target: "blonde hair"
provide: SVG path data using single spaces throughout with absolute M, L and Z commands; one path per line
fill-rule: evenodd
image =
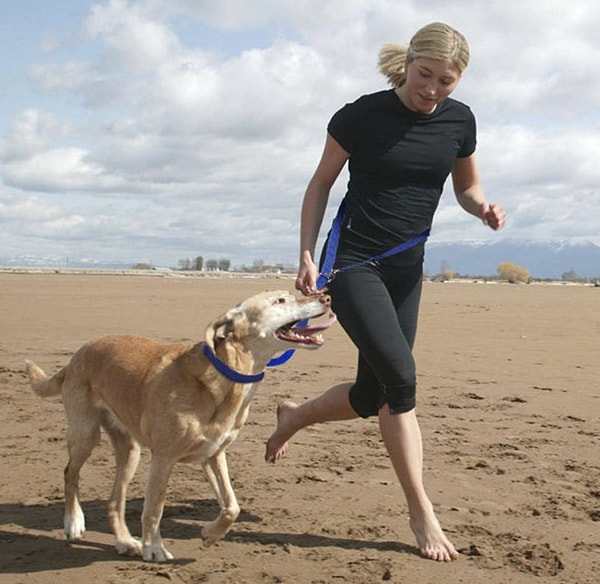
M 470 55 L 468 44 L 465 37 L 459 32 L 448 25 L 436 22 L 427 25 L 418 30 L 412 38 L 408 47 L 392 43 L 384 45 L 379 52 L 379 71 L 387 77 L 391 85 L 395 87 L 401 86 L 406 81 L 406 65 L 416 58 L 426 58 L 451 62 L 461 75 L 467 67 Z

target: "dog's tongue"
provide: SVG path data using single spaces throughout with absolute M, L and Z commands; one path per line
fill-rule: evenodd
M 301 326 L 296 326 L 293 330 L 304 335 L 317 333 L 321 331 L 325 330 L 335 323 L 337 319 L 336 314 L 330 311 L 328 318 L 324 321 L 313 325 Z

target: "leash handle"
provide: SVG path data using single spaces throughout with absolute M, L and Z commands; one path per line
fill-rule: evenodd
M 333 270 L 328 274 L 323 273 L 325 272 L 321 272 L 317 279 L 316 284 L 316 289 L 319 290 L 323 289 L 333 278 L 335 274 Z
M 317 290 L 322 289 L 330 280 L 333 276 L 333 271 L 340 235 L 343 218 L 347 204 L 345 196 L 341 202 L 335 217 L 329 234 L 327 247 L 325 257 L 320 274 L 317 280 L 316 285 Z

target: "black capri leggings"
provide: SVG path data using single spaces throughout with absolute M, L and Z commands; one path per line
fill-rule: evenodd
M 332 301 L 332 308 L 341 324 L 359 351 L 357 375 L 349 395 L 351 405 L 358 415 L 365 418 L 377 414 L 386 402 L 392 414 L 404 413 L 414 409 L 416 402 L 416 371 L 412 350 L 416 333 L 422 285 L 422 263 L 407 268 L 374 263 L 353 268 L 345 272 L 338 273 L 328 286 Z

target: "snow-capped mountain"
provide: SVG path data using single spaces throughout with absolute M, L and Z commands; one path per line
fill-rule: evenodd
M 600 246 L 588 241 L 582 242 L 554 241 L 528 241 L 508 239 L 485 243 L 475 242 L 445 243 L 431 242 L 426 246 L 425 270 L 428 275 L 441 274 L 445 269 L 449 269 L 455 273 L 468 276 L 493 276 L 497 274 L 498 265 L 503 262 L 509 262 L 527 269 L 532 278 L 549 278 L 560 279 L 566 274 L 575 275 L 580 278 L 600 278 Z
M 425 256 L 425 272 L 430 276 L 438 275 L 448 269 L 457 274 L 465 276 L 496 276 L 499 265 L 503 262 L 516 264 L 528 270 L 530 277 L 540 279 L 561 279 L 565 276 L 600 280 L 600 246 L 588 241 L 582 242 L 558 241 L 530 241 L 506 239 L 491 242 L 471 241 L 446 243 L 432 241 L 427 244 Z M 5 257 L 0 256 L 0 266 L 33 266 L 125 269 L 130 268 L 136 262 L 116 261 L 103 261 L 95 259 L 71 259 L 66 263 L 65 258 L 33 256 Z

